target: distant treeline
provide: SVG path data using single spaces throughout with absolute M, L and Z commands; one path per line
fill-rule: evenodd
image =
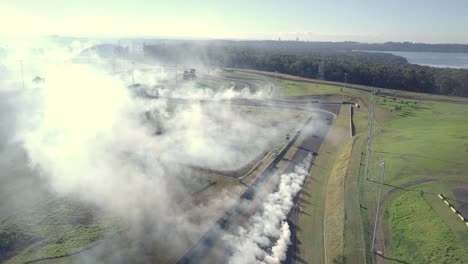
M 406 42 L 365 43 L 346 41 L 348 42 L 319 42 L 297 41 L 274 41 L 270 40 L 258 41 L 241 41 L 219 40 L 191 40 L 190 43 L 200 45 L 206 45 L 204 44 L 223 46 L 244 47 L 261 48 L 265 48 L 269 50 L 278 50 L 283 51 L 286 49 L 295 49 L 296 51 L 301 50 L 302 52 L 319 51 L 323 51 L 327 50 L 332 51 L 350 51 L 357 50 L 380 51 L 395 51 L 418 52 L 429 52 L 452 53 L 468 53 L 468 44 L 433 44 Z M 186 40 L 156 40 L 149 43 L 156 44 L 154 43 L 179 44 L 186 43 Z
M 342 46 L 342 49 L 353 50 L 360 50 L 383 51 L 397 51 L 420 52 L 429 52 L 452 53 L 468 53 L 468 44 L 427 44 L 423 43 L 401 42 L 372 43 L 343 42 L 334 44 L 338 47 Z
M 429 52 L 452 53 L 468 53 L 468 44 L 428 44 L 424 43 L 402 42 L 369 43 L 351 42 L 299 42 L 311 48 L 320 49 L 347 50 L 347 51 L 358 50 L 381 51 L 395 51 L 418 52 Z M 294 42 L 292 41 L 284 41 L 287 42 Z
M 468 97 L 468 70 L 460 69 L 438 68 L 409 64 L 405 58 L 385 53 L 373 53 L 344 50 L 338 50 L 331 46 L 324 46 L 319 48 L 307 42 L 285 41 L 214 41 L 210 42 L 200 41 L 167 41 L 144 46 L 145 56 L 152 56 L 165 63 L 179 63 L 184 64 L 201 62 L 205 64 L 221 67 L 254 69 L 277 72 L 312 78 L 318 78 L 331 81 L 344 82 L 345 72 L 349 83 L 379 87 L 427 93 L 463 96 Z

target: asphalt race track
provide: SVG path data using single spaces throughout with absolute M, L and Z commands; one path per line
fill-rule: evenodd
M 224 232 L 229 231 L 236 227 L 236 224 L 245 222 L 257 210 L 253 209 L 261 203 L 260 199 L 255 194 L 259 189 L 271 187 L 270 178 L 277 173 L 277 164 L 284 159 L 285 154 L 294 144 L 300 134 L 298 132 L 287 146 L 258 178 L 241 196 L 236 204 L 224 213 L 216 222 L 202 237 L 198 242 L 193 245 L 177 263 L 207 263 L 209 262 L 220 263 L 224 261 L 215 257 L 224 258 L 228 253 L 220 238 Z M 292 159 L 288 160 L 289 164 L 284 172 L 289 172 L 294 170 L 295 165 L 302 162 L 309 153 L 313 154 L 309 170 L 312 166 L 313 162 L 326 135 L 330 127 L 335 114 L 339 111 L 340 104 L 324 104 L 322 105 L 315 105 L 309 108 L 309 112 L 316 114 L 314 120 L 309 119 L 301 128 L 301 132 L 305 134 L 304 140 L 298 148 Z M 291 244 L 288 251 L 288 256 L 287 263 L 291 263 L 295 258 L 296 238 L 295 221 L 293 216 L 288 219 L 291 229 Z M 286 107 L 295 108 L 299 106 L 295 103 L 283 104 L 282 107 Z M 321 126 L 320 130 L 312 132 L 306 132 L 314 126 Z M 302 110 L 306 110 L 307 106 L 301 106 Z M 318 106 L 325 106 L 326 110 Z M 293 200 L 297 200 L 296 196 Z

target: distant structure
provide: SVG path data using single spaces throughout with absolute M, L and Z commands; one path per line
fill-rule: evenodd
M 44 83 L 45 81 L 45 79 L 39 76 L 36 76 L 32 81 L 32 82 L 37 84 Z
M 323 56 L 320 63 L 320 64 L 318 68 L 318 74 L 317 78 L 321 80 L 324 80 L 325 78 L 325 61 Z
M 189 70 L 191 71 L 184 71 L 183 75 L 183 79 L 186 80 L 192 80 L 196 79 L 197 75 L 196 77 L 196 70 L 192 68 L 192 69 Z
M 136 41 L 132 41 L 131 52 L 132 55 L 137 56 L 143 56 L 144 54 L 144 43 L 139 43 Z
M 297 41 L 299 41 L 299 37 L 297 35 L 296 40 Z

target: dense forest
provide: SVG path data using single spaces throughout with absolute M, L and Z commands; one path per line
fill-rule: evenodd
M 423 43 L 401 42 L 372 43 L 343 42 L 334 44 L 348 50 L 361 50 L 384 51 L 398 51 L 421 52 L 429 52 L 452 53 L 468 53 L 468 44 L 429 44 Z
M 349 83 L 378 87 L 428 93 L 461 96 L 468 97 L 468 70 L 464 69 L 435 68 L 426 66 L 422 66 L 408 63 L 405 58 L 386 53 L 373 53 L 354 51 L 335 50 L 329 47 L 317 48 L 307 45 L 307 42 L 267 41 L 220 41 L 208 42 L 186 41 L 176 41 L 172 42 L 163 42 L 144 46 L 145 56 L 151 56 L 165 63 L 200 63 L 220 67 L 255 69 L 260 70 L 277 72 L 312 78 L 343 82 L 345 74 Z

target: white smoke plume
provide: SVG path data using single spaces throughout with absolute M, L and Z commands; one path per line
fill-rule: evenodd
M 308 174 L 308 169 L 312 156 L 309 154 L 303 162 L 295 167 L 293 172 L 286 173 L 281 175 L 279 185 L 277 191 L 268 195 L 261 207 L 260 211 L 250 218 L 245 228 L 240 228 L 237 235 L 226 235 L 224 238 L 228 243 L 232 249 L 233 253 L 228 262 L 233 264 L 248 263 L 279 263 L 285 259 L 288 246 L 290 242 L 290 231 L 287 222 L 282 223 L 293 206 L 293 198 L 300 190 L 304 181 Z
M 217 214 L 210 209 L 217 203 L 224 204 L 235 197 L 216 197 L 200 206 L 193 203 L 191 195 L 193 191 L 190 186 L 192 173 L 184 164 L 197 164 L 205 166 L 222 167 L 256 156 L 277 139 L 283 140 L 285 128 L 296 120 L 289 120 L 280 124 L 271 124 L 257 116 L 251 117 L 240 112 L 227 103 L 220 102 L 207 105 L 200 103 L 174 106 L 167 98 L 155 100 L 138 99 L 131 96 L 128 89 L 128 75 L 112 75 L 108 68 L 103 68 L 104 62 L 98 67 L 87 64 L 75 64 L 70 61 L 78 44 L 72 42 L 71 55 L 61 54 L 48 57 L 44 51 L 33 52 L 34 56 L 19 52 L 7 53 L 0 82 L 2 91 L 16 90 L 13 134 L 16 142 L 20 142 L 26 153 L 30 166 L 39 172 L 41 179 L 58 195 L 77 198 L 125 220 L 139 238 L 148 238 L 149 251 L 157 248 L 161 255 L 175 256 L 186 249 L 188 241 L 193 241 L 200 232 Z M 270 210 L 272 219 L 266 219 L 264 234 L 279 238 L 278 225 L 289 205 L 282 202 L 279 209 L 273 200 L 285 200 L 302 182 L 297 182 L 301 176 L 299 170 L 282 177 L 281 191 L 272 196 L 271 205 L 265 205 L 265 210 Z M 235 91 L 229 88 L 215 92 L 206 90 L 200 91 L 185 83 L 184 88 L 173 90 L 170 96 L 197 99 L 227 99 L 247 96 L 247 91 Z M 157 123 L 163 124 L 164 132 L 156 136 L 154 130 L 144 116 L 146 110 L 157 116 Z M 37 74 L 46 79 L 40 87 L 34 86 L 31 81 Z M 23 61 L 24 89 L 22 89 L 19 59 Z M 149 73 L 136 76 L 143 79 L 151 78 Z M 148 81 L 150 85 L 159 84 L 159 79 Z M 41 57 L 47 58 L 46 63 L 41 63 Z
M 281 234 L 275 245 L 272 249 L 272 254 L 268 255 L 264 258 L 264 262 L 270 264 L 277 264 L 281 263 L 281 261 L 285 260 L 286 256 L 287 249 L 290 243 L 290 236 L 291 234 L 288 223 L 285 221 L 281 227 Z

